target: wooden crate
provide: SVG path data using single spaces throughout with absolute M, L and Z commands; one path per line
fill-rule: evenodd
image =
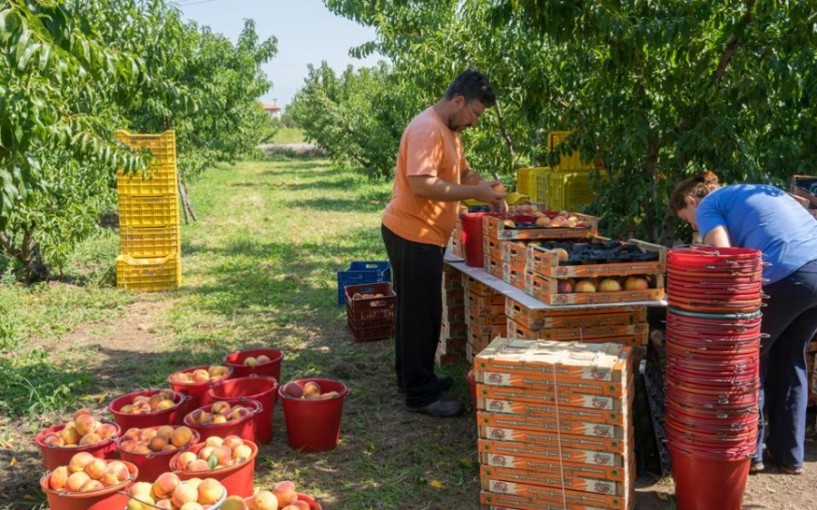
M 593 237 L 598 235 L 598 217 L 578 213 L 573 213 L 576 217 L 588 223 L 588 227 L 579 228 L 571 227 L 549 227 L 525 229 L 517 229 L 506 227 L 503 222 L 503 218 L 488 216 L 483 216 L 483 236 L 501 240 L 526 240 L 549 239 L 572 239 Z
M 509 263 L 502 263 L 502 280 L 506 283 L 514 287 L 524 291 L 525 289 L 525 273 L 524 268 L 520 269 L 519 267 L 514 268 Z
M 529 340 L 577 341 L 583 343 L 616 343 L 631 346 L 641 346 L 646 345 L 649 335 L 649 329 L 647 324 L 606 326 L 598 328 L 548 328 L 532 330 L 508 318 L 506 323 L 507 337 L 516 339 Z M 618 331 L 629 331 L 633 332 L 622 334 L 613 334 Z
M 663 246 L 632 239 L 625 243 L 635 245 L 643 251 L 659 253 L 659 261 L 571 265 L 560 265 L 557 252 L 535 244 L 528 244 L 526 257 L 528 262 L 528 270 L 543 276 L 561 278 L 573 277 L 577 278 L 586 277 L 601 277 L 631 275 L 655 275 L 663 273 L 666 269 L 667 248 Z M 605 238 L 595 237 L 594 240 L 602 240 Z
M 614 292 L 572 293 L 558 293 L 558 279 L 544 277 L 531 271 L 527 271 L 525 277 L 525 292 L 542 302 L 553 305 L 620 303 L 650 301 L 658 301 L 664 298 L 664 278 L 662 274 L 655 276 L 655 288 L 650 288 L 643 290 L 629 290 Z
M 647 318 L 647 311 L 645 306 L 624 306 L 613 309 L 579 310 L 533 310 L 507 296 L 506 300 L 505 311 L 506 316 L 528 329 L 537 330 L 544 328 L 564 328 L 593 327 L 610 325 L 646 323 Z

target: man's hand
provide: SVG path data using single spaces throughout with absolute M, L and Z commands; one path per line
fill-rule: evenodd
M 496 204 L 504 201 L 506 194 L 503 187 L 499 188 L 502 182 L 494 180 L 495 181 L 481 181 L 476 187 L 475 193 L 473 197 L 475 199 L 490 204 Z

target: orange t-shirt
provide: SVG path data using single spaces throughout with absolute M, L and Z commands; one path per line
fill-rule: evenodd
M 382 223 L 398 236 L 411 241 L 445 247 L 456 223 L 459 205 L 457 201 L 438 201 L 414 195 L 409 185 L 409 176 L 435 176 L 450 183 L 460 184 L 461 172 L 469 167 L 464 155 L 459 134 L 450 130 L 431 106 L 419 114 L 409 123 L 402 136 L 397 157 L 393 195 L 383 214 Z

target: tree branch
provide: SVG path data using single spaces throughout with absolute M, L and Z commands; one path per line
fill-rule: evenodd
M 731 36 L 726 45 L 724 53 L 720 57 L 718 65 L 715 71 L 715 77 L 718 83 L 720 82 L 726 72 L 728 66 L 737 50 L 739 43 L 739 39 L 736 32 L 731 35 Z M 744 3 L 746 10 L 738 26 L 741 28 L 746 27 L 753 19 L 752 11 L 755 4 L 755 0 L 745 0 Z

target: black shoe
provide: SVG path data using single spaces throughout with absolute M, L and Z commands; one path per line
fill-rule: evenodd
M 464 410 L 463 406 L 459 401 L 441 398 L 436 401 L 428 405 L 420 407 L 414 407 L 406 406 L 406 409 L 411 412 L 415 412 L 435 417 L 455 417 L 461 415 Z
M 453 386 L 453 378 L 448 375 L 438 375 L 437 378 L 441 391 L 445 391 L 450 390 Z M 398 385 L 398 392 L 405 393 L 406 391 L 404 387 Z

